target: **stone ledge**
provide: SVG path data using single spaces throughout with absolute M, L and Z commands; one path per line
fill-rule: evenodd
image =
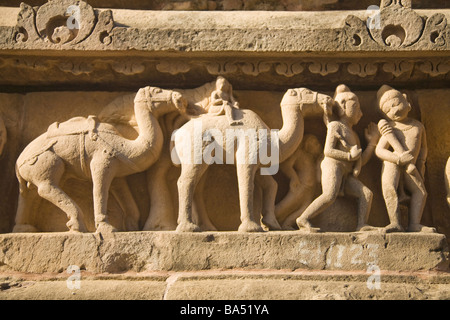
M 0 274 L 0 300 L 20 299 L 47 300 L 59 299 L 82 300 L 92 299 L 115 300 L 137 300 L 141 299 L 162 300 L 295 300 L 325 299 L 330 300 L 404 299 L 433 300 L 450 299 L 450 274 L 441 272 L 380 272 L 379 277 L 379 287 L 370 289 L 370 273 L 362 272 L 318 271 L 299 271 L 291 272 L 271 270 L 261 271 L 214 271 L 155 273 L 129 273 L 118 275 L 103 274 L 92 275 L 85 272 L 81 273 L 79 289 L 69 289 L 66 282 L 68 275 L 64 273 L 57 275 L 45 275 L 10 273 Z
M 323 270 L 367 270 L 368 266 L 374 265 L 381 270 L 410 271 L 442 269 L 448 269 L 448 250 L 445 235 L 439 234 L 398 233 L 393 234 L 371 233 L 327 233 L 309 234 L 287 231 L 245 234 L 236 232 L 179 233 L 167 231 L 163 232 L 137 232 L 117 233 L 103 237 L 99 234 L 40 233 L 30 234 L 0 234 L 0 269 L 36 273 L 61 272 L 71 265 L 77 265 L 83 270 L 94 273 L 117 273 L 129 271 L 188 271 L 192 270 L 233 269 L 253 270 L 262 269 L 294 270 L 298 269 Z
M 398 48 L 374 41 L 366 29 L 366 20 L 369 15 L 366 10 L 307 12 L 249 11 L 164 11 L 116 9 L 110 10 L 98 10 L 104 16 L 97 19 L 103 23 L 92 21 L 94 31 L 84 40 L 78 43 L 49 41 L 38 35 L 31 35 L 31 28 L 24 37 L 19 40 L 15 29 L 20 8 L 0 7 L 0 51 L 19 50 L 32 52 L 36 50 L 49 50 L 54 54 L 55 49 L 63 52 L 80 50 L 118 52 L 128 56 L 134 52 L 159 53 L 163 56 L 172 54 L 185 56 L 190 53 L 202 54 L 207 53 L 230 53 L 234 55 L 238 52 L 248 54 L 279 54 L 286 55 L 303 53 L 307 55 L 327 53 L 333 57 L 339 52 L 352 52 L 359 55 L 364 52 L 384 52 L 386 57 L 396 52 L 434 51 L 435 56 L 440 50 L 444 56 L 449 49 L 448 41 L 438 44 L 429 41 L 429 29 L 425 30 L 425 23 L 413 27 L 417 29 L 424 29 L 424 35 L 411 44 L 405 45 Z M 450 9 L 418 10 L 401 8 L 398 14 L 398 22 L 407 26 L 411 21 L 401 21 L 402 15 L 401 10 L 406 10 L 419 16 L 427 18 L 437 14 L 444 20 L 442 34 L 443 39 L 448 40 L 446 21 L 450 18 Z M 108 33 L 108 41 L 99 40 L 98 33 Z M 26 25 L 34 23 L 26 14 L 21 14 L 28 17 L 22 24 Z M 354 34 L 362 37 L 354 44 Z M 51 20 L 51 16 L 41 18 Z M 32 12 L 30 6 L 27 12 Z

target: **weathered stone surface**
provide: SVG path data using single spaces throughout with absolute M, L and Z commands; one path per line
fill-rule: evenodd
M 418 234 L 400 233 L 383 235 L 378 233 L 337 233 L 307 234 L 287 231 L 249 234 L 232 232 L 213 232 L 180 234 L 175 232 L 139 232 L 117 233 L 104 238 L 99 234 L 74 234 L 60 233 L 28 234 L 0 234 L 0 266 L 5 271 L 10 270 L 35 273 L 62 272 L 70 265 L 78 265 L 83 271 L 100 273 L 105 272 L 113 273 L 129 271 L 176 271 L 222 269 L 289 269 L 340 270 L 366 270 L 371 263 L 383 270 L 410 271 L 441 269 L 448 268 L 448 253 L 445 236 L 438 234 Z
M 413 10 L 407 7 L 397 7 L 385 13 L 389 18 L 398 20 L 405 32 L 412 29 L 419 35 L 413 39 L 400 40 L 399 46 L 394 46 L 384 38 L 372 39 L 366 25 L 366 21 L 370 13 L 363 10 L 356 11 L 296 12 L 261 11 L 255 12 L 250 11 L 242 12 L 229 11 L 215 12 L 204 11 L 188 12 L 131 10 L 117 9 L 101 11 L 98 22 L 90 20 L 93 30 L 84 40 L 70 39 L 59 41 L 46 34 L 31 34 L 33 22 L 27 15 L 20 23 L 13 18 L 19 14 L 20 8 L 5 8 L 0 11 L 0 20 L 1 50 L 23 49 L 27 50 L 36 49 L 129 51 L 131 49 L 158 54 L 165 52 L 179 56 L 195 53 L 229 53 L 233 52 L 250 53 L 271 53 L 284 54 L 288 52 L 305 54 L 331 52 L 385 52 L 400 51 L 409 52 L 424 50 L 448 51 L 447 21 L 450 14 L 448 9 L 434 10 Z M 23 10 L 45 22 L 55 18 L 49 13 L 33 13 L 31 7 L 24 7 Z M 405 12 L 417 18 L 413 21 L 400 19 Z M 16 23 L 23 25 L 27 31 L 25 35 L 22 30 L 15 30 Z M 381 33 L 387 26 L 382 25 Z M 424 19 L 430 21 L 425 24 Z M 431 34 L 436 35 L 430 39 Z
M 141 0 L 136 0 L 131 2 L 123 0 L 90 0 L 89 3 L 96 8 L 123 8 L 136 9 L 159 10 L 291 10 L 295 11 L 300 10 L 362 10 L 374 4 L 374 0 L 270 0 L 155 0 L 151 1 Z M 414 8 L 444 8 L 448 7 L 448 3 L 444 0 L 414 0 Z M 0 5 L 18 7 L 22 1 L 20 0 L 1 0 Z M 27 3 L 34 6 L 38 6 L 43 4 L 48 0 L 28 0 Z
M 364 300 L 445 300 L 450 298 L 450 278 L 447 273 L 429 272 L 424 273 L 412 272 L 404 273 L 382 272 L 377 275 L 377 288 L 372 273 L 358 272 L 300 271 L 291 272 L 270 270 L 272 271 L 228 271 L 149 273 L 137 273 L 118 275 L 91 275 L 82 271 L 78 288 L 68 288 L 67 283 L 68 275 L 4 273 L 0 278 L 0 300 L 20 299 L 47 300 L 138 300 L 143 299 L 168 300 Z M 181 309 L 167 310 L 175 315 L 180 314 Z M 277 314 L 268 304 L 269 314 Z

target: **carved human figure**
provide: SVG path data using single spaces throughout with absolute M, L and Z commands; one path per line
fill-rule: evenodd
M 243 123 L 235 119 L 234 116 L 234 109 L 239 109 L 239 104 L 236 100 L 233 95 L 232 88 L 231 84 L 224 77 L 220 76 L 216 80 L 216 86 L 215 90 L 211 93 L 210 102 L 207 108 L 208 113 L 216 115 L 221 115 L 225 114 L 228 120 L 230 125 L 239 125 Z
M 400 222 L 399 199 L 398 189 L 400 180 L 403 179 L 403 188 L 411 193 L 411 197 L 409 209 L 409 221 L 407 230 L 413 232 L 435 232 L 434 228 L 427 227 L 420 224 L 427 196 L 424 183 L 425 163 L 427 155 L 427 146 L 425 129 L 422 123 L 407 116 L 412 107 L 407 100 L 407 96 L 387 85 L 382 85 L 377 94 L 378 106 L 386 119 L 381 119 L 378 125 L 382 134 L 376 148 L 376 154 L 383 162 L 381 177 L 383 195 L 391 224 L 385 227 L 386 232 L 404 231 Z
M 340 194 L 358 198 L 357 231 L 364 231 L 373 229 L 367 223 L 373 196 L 372 191 L 363 184 L 358 178 L 361 168 L 371 157 L 379 138 L 379 134 L 375 124 L 371 123 L 365 131 L 365 135 L 368 142 L 366 150 L 362 152 L 358 136 L 352 127 L 358 123 L 362 116 L 358 98 L 346 85 L 338 85 L 334 96 L 335 104 L 333 112 L 337 112 L 338 120 L 329 118 L 327 122 L 327 135 L 324 148 L 324 158 L 321 164 L 321 173 L 322 194 L 311 203 L 296 221 L 300 230 L 308 232 L 316 232 L 321 229 L 312 227 L 310 220 L 322 212 L 332 204 Z
M 20 187 L 19 200 L 16 216 L 16 222 L 13 232 L 23 232 L 36 230 L 29 222 L 31 199 L 34 193 L 29 187 L 35 186 L 39 196 L 49 201 L 66 213 L 69 220 L 67 224 L 70 232 L 86 231 L 81 209 L 60 187 L 63 180 L 69 177 L 92 180 L 93 186 L 94 212 L 95 225 L 97 232 L 110 232 L 116 229 L 108 222 L 107 207 L 109 189 L 114 178 L 121 178 L 148 169 L 156 160 L 161 152 L 163 141 L 163 136 L 158 121 L 158 117 L 173 110 L 184 112 L 187 103 L 180 93 L 153 87 L 140 88 L 134 99 L 134 110 L 139 133 L 135 140 L 125 139 L 113 125 L 101 122 L 94 116 L 73 118 L 65 122 L 52 124 L 46 132 L 31 142 L 24 150 L 19 157 L 16 164 L 16 174 L 18 178 Z
M 304 138 L 300 146 L 295 153 L 280 165 L 280 170 L 289 180 L 289 190 L 285 197 L 275 206 L 275 214 L 283 229 L 292 229 L 296 226 L 295 221 L 314 199 L 320 180 L 320 170 L 319 163 L 323 151 L 323 147 L 315 135 L 307 134 Z
M 250 232 L 258 232 L 263 231 L 260 221 L 253 214 L 253 194 L 255 183 L 261 186 L 263 193 L 262 221 L 270 230 L 281 229 L 275 215 L 275 199 L 277 187 L 276 183 L 270 175 L 255 175 L 257 170 L 262 167 L 262 162 L 258 161 L 235 164 L 237 171 L 241 220 L 239 231 Z M 304 131 L 304 113 L 323 114 L 332 102 L 332 97 L 316 93 L 304 88 L 289 89 L 284 96 L 281 103 L 283 126 L 278 133 L 279 149 L 279 162 L 285 161 L 298 147 L 302 140 Z M 198 183 L 207 169 L 209 164 L 203 160 L 198 163 L 181 161 L 181 174 L 178 181 L 179 206 L 178 223 L 177 231 L 185 232 L 200 231 L 199 226 L 194 222 L 192 208 L 194 194 Z M 202 136 L 214 131 L 220 131 L 222 137 L 226 137 L 226 130 L 232 127 L 227 116 L 216 116 L 209 114 L 205 114 L 200 119 L 190 120 L 174 134 L 174 153 L 178 155 L 179 160 L 184 158 L 183 151 L 190 148 L 185 147 L 194 143 L 189 139 L 185 139 L 187 135 L 193 136 L 194 129 L 200 127 Z M 265 131 L 271 131 L 268 127 L 254 111 L 243 109 L 233 109 L 242 123 L 242 130 L 250 129 L 256 132 Z M 209 149 L 217 143 L 214 138 L 200 144 L 201 149 L 199 154 L 203 155 Z M 246 144 L 239 144 L 234 150 L 234 156 L 241 154 L 248 154 Z M 212 148 L 217 152 L 226 152 L 226 150 L 218 148 Z M 253 152 L 259 154 L 259 144 Z M 196 121 L 201 121 L 201 126 L 196 126 Z

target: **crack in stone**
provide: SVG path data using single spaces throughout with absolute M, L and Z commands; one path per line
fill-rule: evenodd
M 175 274 L 170 276 L 166 279 L 166 285 L 165 290 L 163 295 L 162 300 L 168 300 L 168 298 L 167 297 L 170 289 L 177 280 L 178 280 L 180 276 L 179 274 Z

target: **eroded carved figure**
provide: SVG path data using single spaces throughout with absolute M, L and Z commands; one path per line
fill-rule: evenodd
M 362 152 L 358 135 L 352 128 L 358 123 L 362 116 L 358 98 L 346 85 L 341 85 L 336 88 L 334 99 L 335 105 L 331 113 L 325 119 L 327 123 L 327 135 L 324 150 L 324 158 L 321 164 L 322 178 L 321 176 L 322 194 L 311 203 L 296 221 L 300 230 L 310 232 L 316 232 L 321 229 L 312 227 L 310 220 L 322 212 L 332 204 L 340 194 L 358 198 L 358 214 L 357 231 L 364 231 L 373 229 L 367 223 L 373 196 L 372 191 L 363 184 L 358 178 L 362 166 L 369 160 L 372 155 L 379 137 L 378 130 L 374 124 L 369 125 L 365 132 L 368 143 L 366 150 Z
M 411 194 L 408 217 L 409 218 L 407 231 L 414 232 L 435 232 L 434 228 L 427 227 L 420 224 L 427 196 L 427 192 L 424 183 L 425 163 L 427 155 L 427 146 L 425 129 L 422 123 L 407 116 L 412 107 L 407 99 L 407 95 L 384 84 L 377 93 L 378 105 L 385 119 L 380 120 L 378 126 L 382 135 L 376 147 L 376 154 L 383 162 L 381 177 L 383 195 L 391 224 L 385 227 L 387 232 L 394 232 L 405 231 L 400 222 L 399 199 L 399 186 L 401 181 L 403 188 Z
M 139 134 L 135 140 L 125 139 L 114 126 L 100 121 L 94 116 L 73 118 L 65 122 L 52 124 L 45 133 L 35 139 L 23 150 L 16 163 L 16 173 L 20 186 L 19 199 L 14 232 L 37 231 L 30 223 L 30 211 L 36 192 L 41 197 L 49 201 L 66 213 L 69 220 L 66 224 L 70 232 L 87 231 L 83 219 L 83 214 L 80 208 L 61 188 L 64 180 L 72 176 L 85 180 L 92 180 L 93 186 L 94 212 L 95 225 L 97 232 L 110 232 L 116 229 L 108 222 L 107 207 L 108 193 L 114 178 L 120 178 L 147 170 L 159 157 L 163 144 L 163 135 L 157 118 L 171 111 L 185 112 L 187 102 L 179 92 L 146 86 L 138 91 L 134 99 L 134 111 Z M 137 230 L 139 216 L 129 216 L 128 230 Z M 127 183 L 120 183 L 119 193 L 128 194 Z
M 275 212 L 277 219 L 281 222 L 282 229 L 287 230 L 296 228 L 295 221 L 314 199 L 317 189 L 320 184 L 320 163 L 322 159 L 323 148 L 317 137 L 311 134 L 306 134 L 300 146 L 295 153 L 280 165 L 280 169 L 289 180 L 289 190 L 285 197 L 276 205 Z

